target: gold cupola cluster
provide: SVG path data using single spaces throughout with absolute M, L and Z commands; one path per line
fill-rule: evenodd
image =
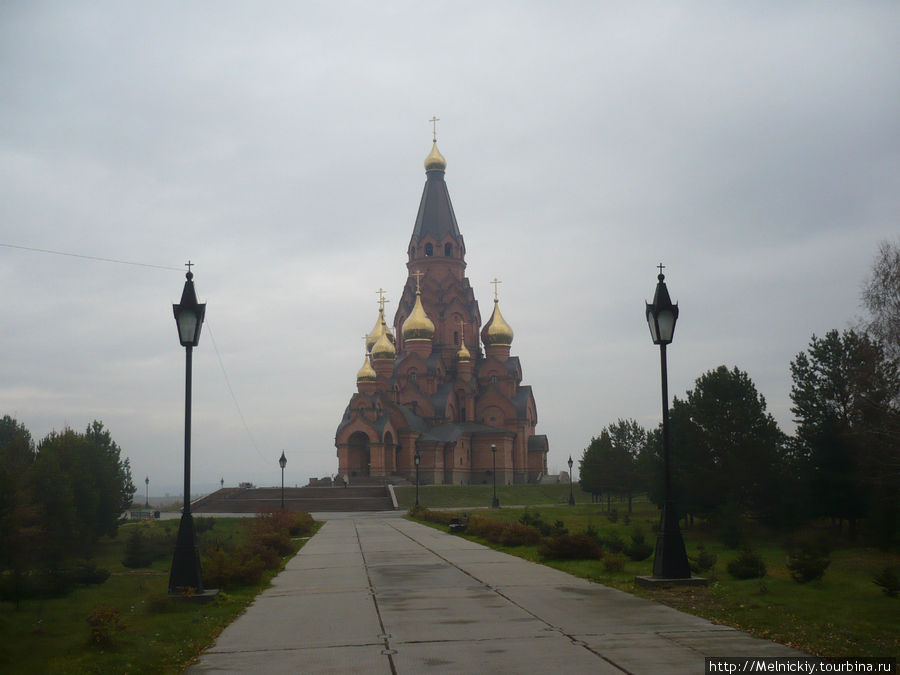
M 504 319 L 500 311 L 498 298 L 495 297 L 493 313 L 490 319 L 481 332 L 482 342 L 487 346 L 501 345 L 504 346 L 510 346 L 513 340 L 514 333 L 511 327 Z
M 431 340 L 435 333 L 435 326 L 424 310 L 421 300 L 421 291 L 417 288 L 415 304 L 412 311 L 402 325 L 402 336 L 405 341 L 414 340 Z
M 461 341 L 460 348 L 457 352 L 457 357 L 458 361 L 463 362 L 467 362 L 471 360 L 471 355 L 465 344 L 464 335 L 461 335 Z
M 424 164 L 426 172 L 434 170 L 445 171 L 447 165 L 446 161 L 437 148 L 436 141 L 434 141 L 432 150 L 426 158 Z
M 373 360 L 377 361 L 386 360 L 392 360 L 396 358 L 396 349 L 392 342 L 389 340 L 387 331 L 385 331 L 374 344 L 371 352 Z
M 375 344 L 381 336 L 389 332 L 384 317 L 384 310 L 383 306 L 379 309 L 379 313 L 375 324 L 372 330 L 366 337 L 366 349 L 371 352 Z

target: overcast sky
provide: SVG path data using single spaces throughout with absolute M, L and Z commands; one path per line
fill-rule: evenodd
M 337 472 L 334 436 L 363 359 L 362 337 L 376 321 L 378 287 L 386 289 L 391 319 L 406 278 L 406 252 L 425 178 L 422 162 L 430 150 L 433 114 L 453 205 L 467 248 L 467 272 L 485 317 L 490 313 L 493 277 L 501 278 L 500 303 L 538 407 L 538 432 L 549 435 L 551 472 L 563 469 L 605 425 L 629 417 L 652 429 L 660 421 L 659 360 L 643 315 L 661 261 L 681 313 L 669 355 L 669 392 L 680 397 L 705 372 L 722 364 L 747 370 L 784 432 L 792 432 L 789 363 L 814 335 L 851 326 L 862 314 L 858 298 L 880 240 L 896 237 L 900 203 L 900 5 L 896 2 L 328 2 L 0 2 L 0 414 L 12 414 L 39 439 L 51 431 L 102 420 L 129 458 L 140 497 L 148 475 L 152 494 L 181 491 L 185 368 L 170 305 L 179 300 L 188 258 L 208 317 L 194 361 L 192 486 L 199 492 L 241 481 L 278 485 L 280 451 L 287 453 L 286 484 Z M 28 247 L 143 264 L 130 265 L 30 251 Z

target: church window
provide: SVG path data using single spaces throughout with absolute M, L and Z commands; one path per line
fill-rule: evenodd
M 416 382 L 417 374 L 415 371 L 413 371 L 409 374 L 409 378 L 410 382 Z
M 454 343 L 457 347 L 459 344 L 459 333 L 458 331 L 454 331 Z
M 465 423 L 466 419 L 466 410 L 465 408 L 461 408 L 460 413 L 460 421 Z
M 429 243 L 428 242 L 425 246 L 425 257 L 429 257 L 433 256 L 433 244 Z
M 452 254 L 452 246 L 450 243 L 446 243 L 444 247 L 444 255 L 449 258 Z
M 492 375 L 491 378 L 491 382 L 492 384 L 496 384 L 498 382 L 498 378 L 496 375 Z

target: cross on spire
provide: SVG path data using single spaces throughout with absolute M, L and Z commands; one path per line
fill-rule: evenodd
M 432 123 L 433 127 L 433 142 L 436 143 L 436 122 L 441 120 L 435 116 L 433 116 L 429 121 Z
M 376 292 L 379 296 L 379 300 L 380 310 L 384 311 L 384 306 L 386 302 L 389 302 L 389 300 L 385 299 L 384 295 L 385 291 L 381 287 Z
M 494 284 L 495 300 L 499 299 L 498 298 L 498 285 L 503 282 L 501 281 L 495 277 L 490 283 Z
M 417 293 L 421 292 L 420 291 L 420 279 L 424 276 L 423 272 L 417 270 L 417 271 L 410 275 L 416 278 Z
M 188 268 L 188 272 L 191 273 L 191 268 L 194 264 L 190 260 L 184 265 Z
M 657 266 L 659 270 L 660 275 L 661 274 L 663 274 L 663 269 L 666 267 L 661 263 Z

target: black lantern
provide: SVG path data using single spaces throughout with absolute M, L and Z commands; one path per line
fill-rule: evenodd
M 284 510 L 284 470 L 287 463 L 287 459 L 283 450 L 281 456 L 279 459 L 279 463 L 281 470 L 281 509 Z
M 661 359 L 662 409 L 664 476 L 664 499 L 657 539 L 653 570 L 653 579 L 690 579 L 691 571 L 679 525 L 671 482 L 669 417 L 668 403 L 666 346 L 672 342 L 675 326 L 678 316 L 678 307 L 672 303 L 664 281 L 663 269 L 664 265 L 660 264 L 657 284 L 652 304 L 646 304 L 646 315 L 653 342 L 660 346 Z
M 185 390 L 184 459 L 184 503 L 169 580 L 169 593 L 175 595 L 192 595 L 204 593 L 198 549 L 196 543 L 196 536 L 190 506 L 191 396 L 192 372 L 192 348 L 197 346 L 205 314 L 205 304 L 198 304 L 189 261 L 185 284 L 180 303 L 173 306 L 180 342 L 186 349 Z
M 500 504 L 496 494 L 496 451 L 497 449 L 495 444 L 491 444 L 491 449 L 493 460 L 493 469 L 492 473 L 493 483 L 493 489 L 492 508 L 499 508 Z
M 573 489 L 573 474 L 572 476 L 573 461 L 571 455 L 568 460 L 570 489 L 569 502 L 570 507 L 575 505 Z
M 419 475 L 420 455 L 418 449 L 417 449 L 414 455 L 414 460 L 416 475 L 416 498 L 415 505 L 419 507 Z

